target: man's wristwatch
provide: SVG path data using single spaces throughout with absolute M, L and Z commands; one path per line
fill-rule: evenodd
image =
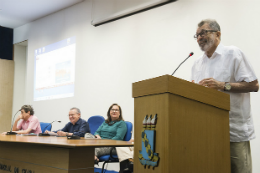
M 68 136 L 68 132 L 66 132 L 66 136 Z
M 231 90 L 231 86 L 230 83 L 226 82 L 225 81 L 224 91 L 230 91 Z

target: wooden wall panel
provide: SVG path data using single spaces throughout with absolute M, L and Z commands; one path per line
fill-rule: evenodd
M 0 125 L 0 133 L 5 131 L 9 131 L 11 127 L 12 110 L 13 96 L 13 91 L 14 71 L 14 61 L 10 60 L 6 60 L 0 59 L 0 104 L 0 120 L 1 118 Z

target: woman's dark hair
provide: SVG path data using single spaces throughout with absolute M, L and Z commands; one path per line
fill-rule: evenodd
M 32 106 L 28 105 L 23 105 L 20 110 L 24 110 L 26 114 L 27 113 L 29 112 L 27 111 L 30 111 L 30 115 L 34 115 L 34 110 Z
M 118 104 L 114 103 L 115 104 L 112 104 L 109 108 L 107 112 L 107 117 L 108 117 L 105 121 L 106 123 L 110 123 L 112 120 L 111 119 L 110 112 L 113 106 L 118 106 L 120 115 L 119 116 L 118 120 L 117 121 L 123 120 L 124 122 L 124 120 L 122 116 L 122 110 L 120 106 Z

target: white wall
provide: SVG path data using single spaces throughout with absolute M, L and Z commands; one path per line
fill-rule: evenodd
M 27 77 L 25 95 L 25 103 L 33 104 L 36 111 L 36 116 L 42 121 L 50 121 L 54 119 L 61 119 L 63 124 L 54 124 L 54 129 L 62 127 L 68 120 L 68 111 L 70 107 L 77 106 L 82 110 L 82 117 L 86 119 L 91 116 L 99 114 L 105 116 L 108 108 L 114 102 L 118 103 L 122 106 L 124 118 L 129 121 L 133 122 L 133 118 L 134 110 L 131 86 L 133 82 L 166 74 L 170 74 L 187 55 L 192 51 L 194 52 L 194 57 L 188 60 L 177 72 L 175 76 L 189 80 L 191 67 L 195 58 L 202 54 L 196 42 L 193 38 L 197 27 L 197 23 L 206 18 L 212 18 L 217 20 L 221 26 L 222 32 L 222 43 L 225 45 L 235 45 L 245 52 L 252 64 L 258 77 L 260 73 L 259 65 L 258 51 L 260 36 L 260 24 L 259 20 L 260 12 L 258 8 L 260 5 L 260 1 L 254 0 L 243 1 L 239 0 L 182 0 L 111 23 L 97 27 L 91 26 L 91 0 L 86 1 L 15 29 L 14 32 L 14 43 L 28 39 Z M 75 95 L 73 98 L 69 98 L 49 101 L 43 101 L 33 102 L 33 82 L 34 60 L 34 50 L 43 46 L 62 40 L 72 36 L 76 36 L 76 62 Z M 260 166 L 257 161 L 260 159 L 260 116 L 260 108 L 257 104 L 260 97 L 258 93 L 252 93 L 252 104 L 256 134 L 258 138 L 252 141 L 253 172 L 260 172 Z
M 27 46 L 17 44 L 15 45 L 14 46 L 14 79 L 13 98 L 13 104 L 12 115 L 14 115 L 21 107 L 21 105 L 23 105 L 25 101 L 25 93 L 26 69 L 27 47 Z

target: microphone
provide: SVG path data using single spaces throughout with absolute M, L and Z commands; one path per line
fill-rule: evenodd
M 21 109 L 19 109 L 15 114 L 12 120 L 12 125 L 10 131 L 11 132 L 7 132 L 6 135 L 16 135 L 17 133 L 16 132 L 12 132 L 12 127 L 13 129 L 14 122 L 13 122 L 16 115 L 20 110 L 21 112 Z
M 178 66 L 172 74 L 173 77 L 174 74 L 183 63 L 190 57 L 195 53 L 191 52 L 187 58 Z
M 59 120 L 55 120 L 53 121 L 48 125 L 46 126 L 42 132 L 43 133 L 39 133 L 39 136 L 50 136 L 50 134 L 48 134 L 44 133 L 47 128 L 51 125 L 53 124 L 51 123 L 57 122 L 61 123 L 61 121 Z

